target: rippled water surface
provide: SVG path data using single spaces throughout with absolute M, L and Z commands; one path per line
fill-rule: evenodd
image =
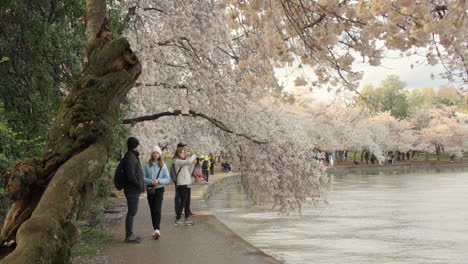
M 468 264 L 468 168 L 445 168 L 410 171 L 404 170 L 388 172 L 341 174 L 333 174 L 334 182 L 327 195 L 329 205 L 306 206 L 302 216 L 294 215 L 286 216 L 270 211 L 268 207 L 250 207 L 239 186 L 234 186 L 215 196 L 210 202 L 217 217 L 242 237 L 268 254 L 288 264 L 297 263 L 311 264 L 316 263 L 393 263 L 443 263 Z

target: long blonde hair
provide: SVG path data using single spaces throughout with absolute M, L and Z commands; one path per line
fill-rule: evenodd
M 164 163 L 164 162 L 162 158 L 162 154 L 158 152 L 160 154 L 157 160 L 159 167 L 162 168 Z M 153 152 L 150 154 L 150 158 L 148 162 L 151 165 L 149 166 L 153 166 L 155 162 L 154 158 L 153 157 L 153 153 L 154 153 L 156 152 Z

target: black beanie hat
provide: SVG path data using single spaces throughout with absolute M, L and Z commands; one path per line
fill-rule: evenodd
M 134 137 L 129 137 L 127 140 L 127 144 L 128 150 L 132 150 L 138 146 L 139 145 L 139 141 Z

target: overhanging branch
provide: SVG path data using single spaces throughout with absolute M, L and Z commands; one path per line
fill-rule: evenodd
M 222 122 L 214 118 L 208 116 L 202 113 L 198 113 L 192 110 L 189 110 L 188 114 L 182 113 L 182 110 L 176 110 L 172 112 L 167 111 L 155 114 L 138 117 L 134 118 L 126 119 L 122 120 L 124 124 L 132 124 L 145 121 L 157 120 L 158 119 L 165 116 L 182 116 L 195 117 L 199 117 L 203 118 L 207 120 L 215 126 L 227 133 L 237 136 L 245 138 L 257 144 L 264 144 L 268 142 L 256 139 L 249 135 L 241 133 L 237 133 L 230 129 Z
M 151 7 L 146 7 L 148 8 L 143 8 L 144 11 L 157 11 L 163 13 L 164 13 L 164 10 L 163 10 L 159 8 Z

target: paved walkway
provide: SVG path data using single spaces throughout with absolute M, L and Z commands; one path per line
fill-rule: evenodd
M 122 220 L 112 228 L 115 234 L 115 240 L 107 243 L 99 254 L 103 262 L 115 264 L 124 263 L 141 264 L 145 263 L 176 264 L 212 264 L 237 264 L 246 264 L 279 263 L 240 238 L 212 215 L 202 197 L 209 185 L 193 185 L 192 196 L 192 211 L 197 214 L 192 218 L 195 222 L 194 226 L 180 227 L 174 225 L 174 185 L 166 186 L 163 204 L 163 212 L 161 226 L 161 237 L 158 241 L 152 239 L 152 227 L 149 208 L 145 194 L 140 197 L 139 209 L 134 224 L 134 233 L 143 237 L 143 242 L 139 244 L 127 244 L 123 242 L 124 236 L 124 224 Z M 220 173 L 210 177 L 210 183 L 232 174 Z

